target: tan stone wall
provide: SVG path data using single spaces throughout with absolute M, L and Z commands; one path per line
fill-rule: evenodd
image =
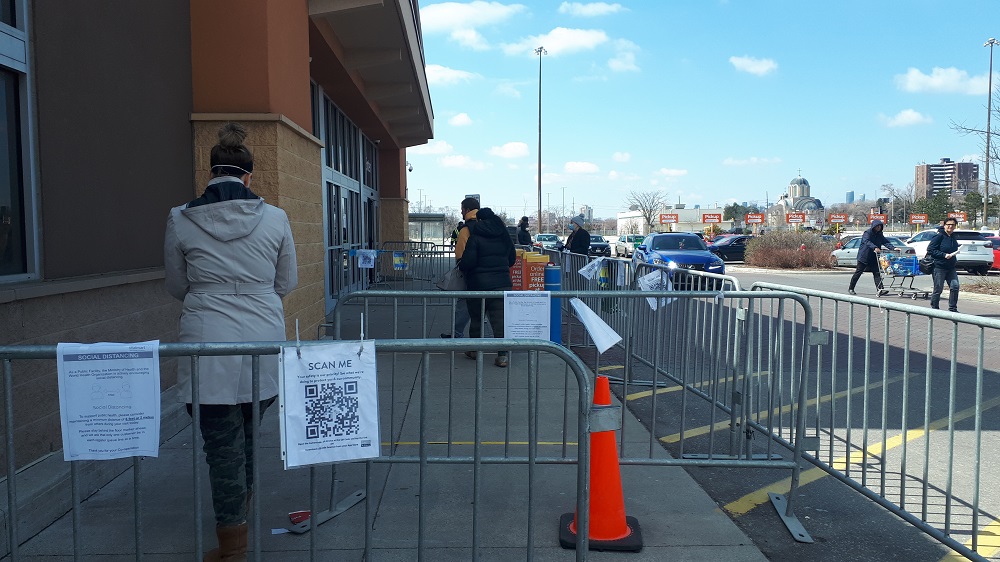
M 271 204 L 280 207 L 288 214 L 295 243 L 299 278 L 298 287 L 284 299 L 287 338 L 295 338 L 295 322 L 298 318 L 301 339 L 315 339 L 318 324 L 324 320 L 324 254 L 321 153 L 319 141 L 287 120 L 274 115 L 233 115 L 231 119 L 207 120 L 195 119 L 194 126 L 196 171 L 195 176 L 195 194 L 201 194 L 210 177 L 210 152 L 217 140 L 217 130 L 229 120 L 238 121 L 248 130 L 247 145 L 254 154 L 254 168 L 251 189 Z
M 381 241 L 404 241 L 409 240 L 408 210 L 409 204 L 406 199 L 398 198 L 384 198 L 380 200 L 380 233 Z
M 176 341 L 180 303 L 166 293 L 161 279 L 123 284 L 88 290 L 79 290 L 0 303 L 0 343 L 7 345 L 53 344 L 61 342 L 129 342 L 153 340 Z M 49 453 L 62 449 L 56 360 L 21 360 L 13 362 L 14 426 L 17 467 L 26 465 Z M 167 389 L 176 383 L 176 359 L 164 359 L 161 368 L 161 389 Z M 6 473 L 5 451 L 0 448 L 0 473 Z

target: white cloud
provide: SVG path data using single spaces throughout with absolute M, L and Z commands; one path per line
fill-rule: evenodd
M 499 2 L 491 2 L 477 0 L 467 3 L 445 2 L 424 7 L 420 11 L 421 29 L 424 34 L 448 34 L 450 39 L 466 47 L 476 50 L 484 50 L 489 48 L 488 41 L 476 30 L 481 27 L 499 24 L 526 10 L 526 6 L 519 4 L 505 5 Z
M 879 115 L 880 120 L 888 127 L 902 127 L 929 123 L 933 122 L 933 119 L 918 112 L 912 109 L 904 109 L 894 116 L 888 117 L 882 114 Z
M 517 99 L 521 99 L 521 93 L 518 89 L 518 84 L 510 82 L 503 82 L 498 84 L 495 90 L 496 93 L 505 96 Z
M 588 162 L 566 162 L 564 166 L 564 172 L 571 174 L 588 174 L 600 172 L 598 165 Z
M 988 91 L 988 72 L 978 76 L 970 77 L 967 72 L 953 67 L 947 68 L 934 67 L 930 75 L 926 75 L 918 69 L 910 67 L 906 74 L 896 76 L 895 81 L 898 88 L 906 92 L 955 93 L 973 95 L 985 95 Z
M 503 158 L 516 158 L 528 156 L 528 144 L 521 142 L 508 142 L 501 146 L 495 146 L 489 149 L 489 154 Z
M 624 7 L 619 3 L 610 4 L 603 2 L 580 3 L 578 2 L 563 2 L 558 9 L 559 13 L 564 14 L 581 17 L 593 17 L 606 15 L 625 11 Z
M 526 55 L 535 56 L 534 51 L 538 46 L 544 46 L 548 54 L 552 56 L 565 55 L 587 50 L 592 50 L 598 46 L 609 41 L 607 34 L 600 30 L 571 29 L 558 27 L 546 34 L 528 37 L 516 43 L 506 44 L 501 45 L 503 52 L 508 55 Z
M 406 149 L 406 154 L 429 155 L 440 155 L 449 153 L 454 149 L 451 145 L 442 140 L 432 140 L 426 144 L 410 147 Z
M 453 126 L 460 127 L 471 125 L 473 122 L 467 113 L 462 112 L 452 117 L 448 120 L 448 123 Z
M 656 171 L 657 174 L 662 175 L 669 178 L 680 177 L 688 174 L 688 171 L 684 169 L 678 169 L 662 168 Z
M 487 167 L 485 163 L 478 161 L 476 161 L 464 155 L 449 155 L 440 159 L 440 163 L 443 167 L 452 168 L 458 168 L 472 170 L 482 170 Z
M 608 179 L 613 181 L 619 179 L 620 175 L 617 171 L 613 170 L 608 173 Z
M 754 156 L 751 157 L 742 159 L 728 157 L 722 161 L 723 165 L 728 166 L 734 166 L 757 165 L 781 163 L 781 158 L 761 158 Z
M 626 162 L 630 161 L 631 157 L 630 153 L 626 152 L 616 152 L 612 154 L 612 159 L 616 162 Z
M 426 65 L 427 80 L 429 85 L 450 85 L 469 81 L 480 77 L 478 74 L 474 73 L 450 68 L 434 64 Z
M 772 72 L 778 68 L 778 64 L 773 59 L 760 59 L 748 56 L 739 57 L 733 56 L 729 58 L 729 62 L 738 70 L 759 76 L 763 76 Z
M 636 44 L 628 40 L 623 39 L 619 39 L 614 42 L 617 53 L 613 58 L 608 61 L 608 66 L 612 71 L 619 72 L 640 71 L 639 67 L 636 64 L 636 54 L 640 49 Z

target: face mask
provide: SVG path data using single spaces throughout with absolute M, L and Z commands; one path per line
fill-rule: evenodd
M 574 231 L 576 227 L 575 223 L 570 223 L 568 228 L 572 231 L 573 229 Z

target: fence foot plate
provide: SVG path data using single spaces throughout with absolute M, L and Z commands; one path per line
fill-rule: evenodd
M 797 542 L 806 543 L 810 544 L 814 542 L 812 538 L 794 515 L 786 515 L 787 501 L 785 496 L 771 492 L 768 494 L 773 505 L 787 528 Z
M 357 490 L 357 491 L 341 500 L 331 509 L 320 512 L 302 522 L 287 528 L 288 531 L 295 534 L 302 534 L 311 530 L 314 519 L 317 526 L 345 512 L 365 498 L 367 493 L 363 490 Z
M 723 455 L 717 454 L 713 455 L 703 454 L 685 454 L 681 456 L 683 459 L 700 460 L 745 460 L 747 457 L 740 457 L 732 455 Z M 776 453 L 766 454 L 763 453 L 759 454 L 754 454 L 749 458 L 752 460 L 765 460 L 774 461 L 783 460 L 782 455 Z

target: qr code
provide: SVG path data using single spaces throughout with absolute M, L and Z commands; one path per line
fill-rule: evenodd
M 360 433 L 358 384 L 355 380 L 341 383 L 327 383 L 311 384 L 304 387 L 305 394 L 306 438 L 311 439 L 353 435 Z

